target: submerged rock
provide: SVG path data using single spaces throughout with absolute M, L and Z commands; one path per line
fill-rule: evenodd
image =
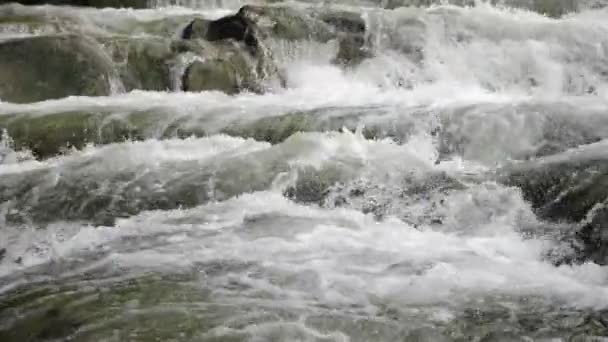
M 182 90 L 195 92 L 213 90 L 217 90 L 229 94 L 234 94 L 245 90 L 257 92 L 261 91 L 262 87 L 261 83 L 265 75 L 265 67 L 267 66 L 263 58 L 257 58 L 242 50 L 238 45 L 231 42 L 217 42 L 213 43 L 203 42 L 199 42 L 198 47 L 199 51 L 196 58 L 187 67 L 182 76 Z
M 183 77 L 183 89 L 186 91 L 201 91 L 218 90 L 230 94 L 235 94 L 239 92 L 240 87 L 239 77 L 237 69 L 233 64 L 226 60 L 217 59 L 202 61 L 196 61 L 189 66 L 186 70 Z
M 334 63 L 345 65 L 353 65 L 357 64 L 361 62 L 365 59 L 371 57 L 371 54 L 364 48 L 365 42 L 364 37 L 357 35 L 351 35 L 340 38 L 338 52 L 334 60 Z
M 565 154 L 566 157 L 555 160 L 550 160 L 531 167 L 524 167 L 510 172 L 504 180 L 506 184 L 519 187 L 525 199 L 530 202 L 537 215 L 542 219 L 552 222 L 570 224 L 575 233 L 565 237 L 574 240 L 570 244 L 583 246 L 575 251 L 579 255 L 567 256 L 566 262 L 577 262 L 592 261 L 602 265 L 608 264 L 608 214 L 606 210 L 608 201 L 608 159 L 591 154 L 587 157 L 582 157 L 571 154 Z
M 119 69 L 122 81 L 127 91 L 138 89 L 160 91 L 167 91 L 172 89 L 171 67 L 174 59 L 178 54 L 172 47 L 171 40 L 163 38 L 144 38 L 140 39 L 132 38 L 113 38 L 104 43 L 105 46 L 111 54 L 114 61 Z
M 87 144 L 105 144 L 119 142 L 127 140 L 142 140 L 146 138 L 159 138 L 173 136 L 177 134 L 174 120 L 180 120 L 167 113 L 149 110 L 136 111 L 129 113 L 113 114 L 110 110 L 98 108 L 87 110 L 59 112 L 46 114 L 26 113 L 0 115 L 0 131 L 6 131 L 7 135 L 11 140 L 10 144 L 16 150 L 30 150 L 36 158 L 43 159 L 54 156 L 72 148 L 81 149 Z M 182 127 L 180 133 L 186 135 L 198 135 L 196 131 L 188 130 Z
M 112 63 L 94 43 L 82 37 L 71 35 L 61 35 L 57 36 L 43 36 L 11 40 L 0 43 L 0 79 L 4 82 L 0 83 L 0 100 L 18 103 L 34 102 L 71 96 L 94 96 L 110 94 L 111 88 L 110 82 L 113 72 Z
M 608 265 L 608 199 L 597 206 L 591 212 L 581 228 L 577 233 L 578 238 L 582 241 L 584 247 L 581 253 L 580 259 L 585 260 L 591 260 L 601 265 Z

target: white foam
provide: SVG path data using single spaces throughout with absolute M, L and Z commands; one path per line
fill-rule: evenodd
M 84 249 L 112 251 L 111 262 L 120 267 L 171 270 L 213 260 L 230 260 L 245 263 L 256 263 L 286 274 L 297 272 L 312 272 L 318 279 L 314 286 L 305 290 L 295 288 L 271 286 L 260 279 L 255 280 L 243 273 L 240 279 L 256 289 L 270 291 L 297 301 L 310 296 L 330 305 L 357 304 L 373 311 L 373 298 L 394 305 L 412 305 L 451 302 L 465 302 L 471 296 L 511 295 L 516 296 L 537 296 L 561 301 L 573 306 L 603 308 L 608 306 L 607 268 L 590 264 L 556 267 L 540 259 L 545 245 L 541 240 L 524 240 L 508 222 L 491 221 L 484 235 L 416 229 L 395 219 L 381 223 L 356 211 L 345 209 L 324 210 L 293 204 L 280 195 L 272 192 L 260 192 L 241 196 L 221 203 L 214 203 L 185 211 L 153 212 L 121 221 L 116 228 L 83 228 L 69 240 L 54 245 L 56 255 L 66 256 Z M 255 226 L 257 235 L 252 235 L 244 220 L 262 216 L 296 218 L 290 225 L 264 231 L 264 225 Z M 141 239 L 160 237 L 161 241 L 156 248 L 142 250 L 122 249 L 120 240 L 129 236 L 136 236 Z M 468 214 L 469 208 L 460 208 L 460 214 Z

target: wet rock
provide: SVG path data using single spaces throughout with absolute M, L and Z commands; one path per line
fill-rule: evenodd
M 583 260 L 590 260 L 601 265 L 608 265 L 608 201 L 606 201 L 591 213 L 588 221 L 584 223 L 582 227 L 577 233 L 578 238 L 583 242 L 584 249 L 579 257 Z
M 227 40 L 231 39 L 245 44 L 249 51 L 253 54 L 257 53 L 259 46 L 258 39 L 256 36 L 256 30 L 255 23 L 247 17 L 246 12 L 248 7 L 242 7 L 236 14 L 224 17 L 213 21 L 209 21 L 201 19 L 195 19 L 185 28 L 182 34 L 182 38 L 187 39 L 204 39 L 210 41 L 214 41 Z
M 331 168 L 324 169 L 317 171 L 311 168 L 307 168 L 300 171 L 297 179 L 294 185 L 289 187 L 285 192 L 285 196 L 299 203 L 315 203 L 321 205 L 326 199 L 330 191 L 331 186 L 337 182 L 340 178 L 340 174 L 339 170 Z
M 205 39 L 209 41 L 214 41 L 231 39 L 243 43 L 251 53 L 255 55 L 260 53 L 262 41 L 266 39 L 297 40 L 311 40 L 321 42 L 327 42 L 334 39 L 339 40 L 340 48 L 336 61 L 343 63 L 350 62 L 357 63 L 370 55 L 364 51 L 366 24 L 360 14 L 346 11 L 309 11 L 303 10 L 297 11 L 291 8 L 270 6 L 256 6 L 248 5 L 243 7 L 234 15 L 228 16 L 211 22 L 203 19 L 195 19 L 183 30 L 182 37 L 186 39 Z
M 183 30 L 181 36 L 182 39 L 205 39 L 208 28 L 210 21 L 205 19 L 200 18 L 196 18 L 190 22 Z
M 214 21 L 210 21 L 198 18 L 193 20 L 184 30 L 181 36 L 185 39 L 205 39 L 212 41 L 230 39 L 246 43 L 248 46 L 255 47 L 259 44 L 259 41 L 268 38 L 295 40 L 310 39 L 320 41 L 327 41 L 336 36 L 331 33 L 330 26 L 316 18 L 306 11 L 299 11 L 286 7 L 245 5 L 236 14 L 224 17 Z
M 259 31 L 262 39 L 266 37 L 288 40 L 312 40 L 326 42 L 335 37 L 335 35 L 331 30 L 330 26 L 316 18 L 316 14 L 308 12 L 304 10 L 296 10 L 292 8 L 285 7 L 265 6 L 246 6 L 242 8 L 244 15 L 254 22 Z
M 17 103 L 34 102 L 71 96 L 98 96 L 111 94 L 110 80 L 113 74 L 112 63 L 94 43 L 81 37 L 69 35 L 43 36 L 11 40 L 0 43 L 0 100 Z
M 565 257 L 564 263 L 592 261 L 603 265 L 608 263 L 608 213 L 607 209 L 608 199 L 608 160 L 592 153 L 585 157 L 585 148 L 572 155 L 567 154 L 555 161 L 548 161 L 532 167 L 525 167 L 510 173 L 504 180 L 506 184 L 516 186 L 521 189 L 524 199 L 530 202 L 532 207 L 540 218 L 545 220 L 569 225 L 574 234 L 565 234 L 562 238 L 570 241 L 577 255 Z M 599 145 L 594 148 L 602 149 Z
M 12 147 L 17 150 L 30 150 L 37 158 L 42 159 L 56 155 L 72 148 L 81 149 L 88 143 L 103 144 L 123 141 L 127 139 L 140 140 L 147 137 L 154 138 L 163 136 L 165 132 L 162 128 L 171 123 L 167 114 L 153 111 L 136 111 L 132 113 L 125 114 L 121 117 L 111 117 L 111 112 L 100 110 L 91 110 L 89 111 L 74 111 L 60 112 L 42 115 L 25 113 L 0 115 L 0 130 L 5 130 L 10 138 Z M 167 131 L 173 130 L 167 126 Z M 159 124 L 159 122 L 166 122 L 166 124 Z M 189 130 L 187 134 L 193 134 Z
M 132 38 L 113 38 L 104 43 L 120 71 L 122 81 L 126 91 L 137 89 L 159 91 L 167 91 L 172 90 L 172 86 L 171 69 L 178 52 L 174 50 L 171 39 L 159 38 L 144 38 L 140 39 Z
M 608 195 L 608 161 L 590 161 L 586 162 L 574 161 L 566 161 L 557 163 L 550 163 L 532 168 L 525 168 L 511 173 L 506 180 L 507 184 L 519 187 L 522 191 L 524 198 L 531 203 L 536 212 L 541 218 L 553 221 L 580 222 L 594 206 L 604 201 Z
M 364 37 L 357 35 L 351 35 L 340 38 L 338 52 L 334 61 L 335 63 L 343 65 L 355 65 L 359 63 L 365 59 L 371 57 L 371 54 L 364 49 L 365 42 Z
M 265 141 L 273 144 L 277 144 L 284 141 L 289 137 L 297 132 L 301 132 L 319 130 L 329 130 L 335 128 L 328 125 L 314 125 L 322 120 L 317 120 L 311 115 L 304 113 L 289 113 L 289 114 L 264 118 L 259 119 L 253 122 L 247 123 L 239 122 L 223 129 L 221 133 L 247 138 L 252 138 L 258 141 Z
M 183 91 L 203 91 L 218 90 L 230 94 L 235 94 L 239 92 L 239 87 L 238 73 L 233 65 L 228 61 L 220 59 L 214 59 L 205 61 L 196 61 L 189 66 L 185 72 L 183 78 Z
M 203 59 L 194 61 L 185 71 L 182 78 L 183 91 L 203 91 L 216 90 L 224 92 L 228 94 L 235 94 L 243 90 L 258 91 L 260 90 L 254 77 L 255 61 L 249 60 L 249 57 L 243 54 L 237 49 L 226 46 Z
M 366 32 L 366 23 L 359 13 L 343 11 L 331 11 L 319 14 L 318 17 L 323 23 L 329 25 L 339 43 L 337 55 L 334 60 L 335 63 L 345 65 L 355 65 L 359 63 L 363 60 L 372 56 L 370 52 L 365 48 L 366 40 L 365 36 Z
M 360 14 L 352 12 L 342 11 L 331 11 L 320 14 L 319 19 L 331 26 L 336 30 L 340 32 L 344 32 L 356 34 L 364 34 L 366 30 L 366 24 Z

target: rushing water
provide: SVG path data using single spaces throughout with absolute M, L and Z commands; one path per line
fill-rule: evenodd
M 137 120 L 145 126 L 136 140 L 109 140 L 45 158 L 35 158 L 30 151 L 15 148 L 5 132 L 0 147 L 0 341 L 144 341 L 597 341 L 608 337 L 608 268 L 596 259 L 562 262 L 577 251 L 570 237 L 579 224 L 544 215 L 525 196 L 526 189 L 503 179 L 514 171 L 535 177 L 533 170 L 545 165 L 598 164 L 600 177 L 606 175 L 608 155 L 608 10 L 587 4 L 560 18 L 544 17 L 522 1 L 516 9 L 482 3 L 468 7 L 441 5 L 390 8 L 387 1 L 338 2 L 335 7 L 362 12 L 373 57 L 347 69 L 332 64 L 335 43 L 269 41 L 276 62 L 285 71 L 286 88 L 231 96 L 212 91 L 198 93 L 135 91 L 125 92 L 118 83 L 109 97 L 70 97 L 27 104 L 0 102 L 0 117 L 14 115 L 41 119 L 68 112 L 70 122 L 89 120 L 92 112 L 102 120 Z M 35 8 L 69 22 L 86 34 L 152 36 L 163 30 L 141 31 L 140 27 L 195 16 L 217 18 L 237 10 L 243 1 L 185 1 L 155 1 L 153 8 L 140 10 L 92 9 L 47 6 Z M 7 25 L 2 37 L 48 34 L 52 25 L 32 33 Z M 608 185 L 603 178 L 590 188 L 600 192 Z M 313 2 L 289 2 L 294 9 L 309 6 Z M 181 130 L 184 134 L 168 136 L 167 130 Z M 167 33 L 178 36 L 179 24 Z

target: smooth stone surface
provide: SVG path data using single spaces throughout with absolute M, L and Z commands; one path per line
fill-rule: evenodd
M 101 50 L 94 42 L 79 36 L 68 35 L 44 36 L 11 40 L 0 43 L 0 79 L 5 80 L 0 85 L 0 100 L 8 102 L 22 103 L 35 102 L 72 96 L 92 96 L 109 95 L 111 91 L 111 79 L 113 72 L 112 62 Z

